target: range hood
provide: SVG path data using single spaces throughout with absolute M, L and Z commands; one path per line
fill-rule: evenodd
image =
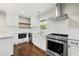
M 56 17 L 54 18 L 48 18 L 51 20 L 64 20 L 68 18 L 68 16 L 65 12 L 64 14 L 63 11 L 64 7 L 63 9 L 64 5 L 63 3 L 57 3 L 56 6 Z

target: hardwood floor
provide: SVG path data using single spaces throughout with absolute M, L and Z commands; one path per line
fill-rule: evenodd
M 14 45 L 14 56 L 47 56 L 46 52 L 36 46 L 32 43 L 25 43 L 27 42 L 19 44 L 18 45 Z

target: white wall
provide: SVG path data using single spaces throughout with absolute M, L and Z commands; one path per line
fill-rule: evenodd
M 69 17 L 68 22 L 68 30 L 69 38 L 79 40 L 79 3 L 73 3 L 71 4 L 66 4 L 64 8 L 64 12 L 68 14 Z

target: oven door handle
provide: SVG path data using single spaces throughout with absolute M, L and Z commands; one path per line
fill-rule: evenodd
M 51 41 L 62 44 L 66 44 L 67 42 L 60 41 L 52 39 L 53 40 L 50 39 L 46 39 L 50 41 Z

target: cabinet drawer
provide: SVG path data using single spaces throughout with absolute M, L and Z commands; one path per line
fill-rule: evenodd
M 68 45 L 70 45 L 74 46 L 79 47 L 79 41 L 75 40 L 68 40 Z

